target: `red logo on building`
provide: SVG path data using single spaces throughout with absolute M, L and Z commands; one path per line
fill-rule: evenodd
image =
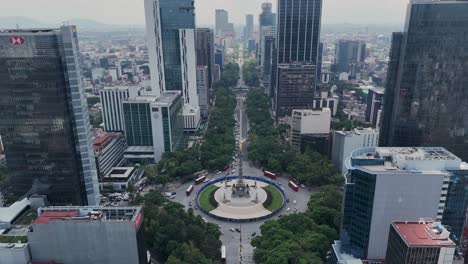
M 23 37 L 19 36 L 12 36 L 11 38 L 10 36 L 9 42 L 14 45 L 22 45 L 25 41 L 25 39 Z

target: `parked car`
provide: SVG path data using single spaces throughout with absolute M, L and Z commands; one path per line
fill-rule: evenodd
M 256 232 L 253 232 L 251 235 L 252 237 L 256 235 Z
M 237 231 L 233 228 L 228 229 L 232 232 L 233 232 Z
M 238 228 L 235 228 L 235 232 L 236 231 L 240 233 L 242 231 Z

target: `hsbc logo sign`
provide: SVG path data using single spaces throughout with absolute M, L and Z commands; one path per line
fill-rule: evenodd
M 25 42 L 25 39 L 23 37 L 19 36 L 13 36 L 9 38 L 9 41 L 11 44 L 16 46 L 21 45 Z

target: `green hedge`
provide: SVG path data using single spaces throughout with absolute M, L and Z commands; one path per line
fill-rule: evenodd
M 282 205 L 284 200 L 282 194 L 274 187 L 270 185 L 269 185 L 265 187 L 261 187 L 266 191 L 267 195 L 267 198 L 263 204 L 263 207 L 272 212 L 274 212 L 280 209 Z
M 199 206 L 208 212 L 209 212 L 217 208 L 218 204 L 214 198 L 214 196 L 215 192 L 221 187 L 219 187 L 212 185 L 208 187 L 200 194 L 199 201 Z

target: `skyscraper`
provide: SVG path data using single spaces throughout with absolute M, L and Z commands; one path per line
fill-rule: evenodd
M 381 146 L 424 146 L 435 145 L 444 147 L 463 159 L 468 161 L 468 101 L 467 84 L 468 68 L 465 64 L 468 60 L 468 53 L 466 49 L 466 37 L 468 33 L 468 1 L 429 1 L 413 1 L 408 6 L 407 19 L 404 32 L 400 33 L 394 33 L 393 36 L 384 102 L 383 119 L 381 130 Z
M 247 16 L 246 14 L 246 20 L 245 33 L 244 31 L 245 37 L 245 41 L 247 42 L 252 39 L 253 39 L 253 27 L 254 27 L 253 23 L 254 17 L 252 14 L 248 14 Z
M 157 38 L 160 34 L 161 42 L 153 41 L 160 44 L 161 48 L 157 48 L 158 51 L 162 49 L 163 56 L 161 56 L 163 63 L 163 70 L 158 73 L 164 73 L 165 86 L 164 91 L 177 90 L 182 91 L 184 102 L 184 108 L 189 108 L 191 112 L 195 112 L 196 123 L 200 121 L 200 114 L 196 83 L 196 59 L 195 36 L 195 21 L 194 2 L 191 0 L 144 0 L 151 3 L 146 3 L 146 8 L 152 9 L 146 11 L 147 16 L 152 16 L 152 18 L 147 18 L 147 23 L 156 23 L 146 26 L 151 29 L 158 30 L 159 32 L 147 34 Z M 162 65 L 155 65 L 151 64 L 151 68 L 159 69 Z M 149 63 L 156 63 L 157 60 L 153 59 Z
M 350 40 L 340 40 L 336 43 L 335 54 L 335 65 L 334 65 L 336 72 L 340 73 L 343 72 L 350 72 L 351 68 L 359 63 L 364 62 L 366 53 L 366 44 L 360 41 Z
M 229 26 L 228 17 L 228 12 L 225 10 L 221 9 L 217 9 L 215 15 L 216 16 L 215 19 L 215 34 L 218 38 L 218 36 L 222 36 L 223 31 L 228 30 Z
M 52 204 L 96 205 L 100 200 L 97 175 L 92 142 L 92 134 L 82 82 L 79 61 L 79 50 L 76 26 L 65 26 L 58 29 L 24 30 L 1 30 L 0 35 L 0 133 L 3 137 L 7 162 L 11 174 L 7 196 L 11 194 L 15 198 L 30 194 L 45 194 Z
M 307 75 L 314 75 L 313 81 L 307 83 L 306 87 L 302 86 L 303 81 L 299 81 L 300 85 L 293 85 L 285 89 L 280 84 L 280 77 L 278 73 L 276 83 L 276 116 L 291 116 L 291 109 L 304 109 L 311 108 L 315 92 L 317 74 L 320 34 L 321 20 L 322 0 L 278 0 L 278 7 L 277 40 L 277 62 L 279 71 L 279 65 L 283 65 L 292 63 L 296 64 L 301 63 L 307 64 L 310 71 Z
M 259 25 L 260 31 L 263 26 L 275 26 L 276 24 L 276 14 L 274 13 L 272 13 L 272 4 L 267 2 L 263 3 L 262 4 L 262 12 L 259 16 Z
M 150 66 L 151 88 L 151 94 L 155 96 L 159 95 L 166 90 L 165 85 L 164 58 L 161 32 L 162 30 L 161 26 L 160 5 L 159 0 L 145 0 L 145 7 L 146 29 L 146 36 L 148 51 Z
M 207 66 L 208 70 L 208 84 L 211 89 L 213 82 L 213 74 L 215 62 L 214 54 L 215 54 L 214 38 L 214 34 L 212 29 L 206 28 L 197 28 L 196 44 L 196 48 L 197 66 Z

